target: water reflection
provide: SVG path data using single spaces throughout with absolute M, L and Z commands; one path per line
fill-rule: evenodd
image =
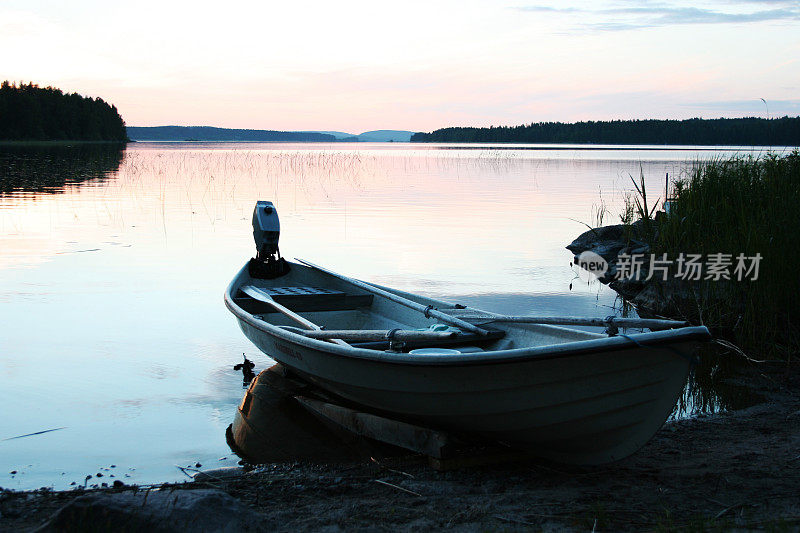
M 686 388 L 677 405 L 673 416 L 678 418 L 701 413 L 712 413 L 745 408 L 761 402 L 763 398 L 741 381 L 741 373 L 744 362 L 741 357 L 721 349 L 716 344 L 706 344 L 698 350 L 697 363 L 693 368 Z
M 63 426 L 65 430 L 0 443 L 0 485 L 12 488 L 65 487 L 104 465 L 115 464 L 126 470 L 128 481 L 144 483 L 183 478 L 173 465 L 224 465 L 229 452 L 222 436 L 241 399 L 242 373 L 232 368 L 246 356 L 260 370 L 273 364 L 247 341 L 222 303 L 223 288 L 254 251 L 250 218 L 256 199 L 272 199 L 281 213 L 281 250 L 286 257 L 304 257 L 339 272 L 389 286 L 504 313 L 608 316 L 616 299 L 611 290 L 574 283 L 566 244 L 585 229 L 574 220 L 588 220 L 600 190 L 611 214 L 620 209 L 629 178 L 643 170 L 653 184 L 680 171 L 697 152 L 542 150 L 446 150 L 408 145 L 169 144 L 136 143 L 125 149 L 84 145 L 67 150 L 52 147 L 0 148 L 3 175 L 0 213 L 0 439 Z
M 22 192 L 55 193 L 63 192 L 65 187 L 90 181 L 101 182 L 117 171 L 124 157 L 125 144 L 105 143 L 83 143 L 74 145 L 60 144 L 32 144 L 26 145 L 12 144 L 0 145 L 0 195 L 16 194 Z

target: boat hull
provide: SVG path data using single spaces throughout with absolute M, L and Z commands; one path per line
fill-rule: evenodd
M 660 332 L 621 338 L 599 338 L 542 347 L 496 351 L 456 358 L 405 358 L 372 350 L 350 350 L 332 344 L 298 337 L 240 310 L 228 296 L 226 302 L 239 321 L 242 331 L 260 350 L 302 378 L 342 398 L 395 418 L 418 422 L 434 428 L 505 442 L 553 460 L 575 464 L 599 464 L 619 460 L 635 452 L 655 434 L 671 413 L 685 385 L 695 346 L 709 334 L 705 328 L 684 328 L 683 333 Z

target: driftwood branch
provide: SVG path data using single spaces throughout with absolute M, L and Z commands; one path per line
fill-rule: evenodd
M 397 485 L 381 480 L 375 479 L 374 481 L 378 483 L 383 485 L 388 486 L 406 493 L 419 497 L 423 497 L 422 494 L 415 492 Z

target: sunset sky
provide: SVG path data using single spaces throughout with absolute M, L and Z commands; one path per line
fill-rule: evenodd
M 223 127 L 292 130 L 335 130 L 355 133 L 376 129 L 430 130 L 453 125 L 512 125 L 539 121 L 800 115 L 800 5 L 797 1 L 715 2 L 699 7 L 689 2 L 549 2 L 544 1 L 370 2 L 199 2 L 139 1 L 135 2 L 6 0 L 0 2 L 0 79 L 27 81 L 102 98 L 116 105 L 129 126 L 210 125 Z

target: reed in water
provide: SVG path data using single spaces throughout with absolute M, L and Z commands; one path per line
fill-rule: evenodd
M 713 254 L 731 254 L 731 279 L 711 280 L 702 279 L 697 284 L 696 311 L 704 323 L 749 353 L 758 354 L 759 358 L 780 359 L 788 363 L 796 359 L 800 340 L 800 307 L 796 301 L 800 291 L 800 268 L 791 258 L 800 246 L 800 154 L 796 149 L 785 155 L 740 156 L 697 163 L 687 175 L 672 182 L 668 215 L 653 218 L 652 201 L 648 205 L 643 183 L 637 184 L 637 196 L 627 202 L 623 223 L 640 218 L 652 251 L 657 257 L 664 253 L 672 260 L 682 253 L 701 254 L 705 258 Z M 747 279 L 739 280 L 733 273 L 740 253 L 749 258 L 760 256 L 757 278 L 751 270 Z

